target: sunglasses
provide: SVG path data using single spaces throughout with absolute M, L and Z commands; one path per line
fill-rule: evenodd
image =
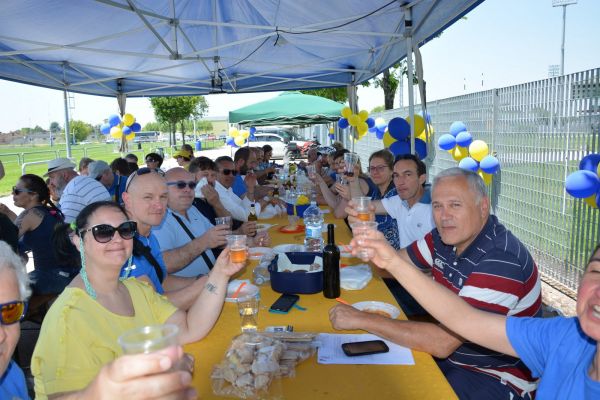
M 113 238 L 116 231 L 118 232 L 122 239 L 127 240 L 131 240 L 135 236 L 137 229 L 137 223 L 133 221 L 125 221 L 117 227 L 112 226 L 107 224 L 100 224 L 84 230 L 80 230 L 81 235 L 86 232 L 91 231 L 94 238 L 98 243 L 106 243 L 110 242 Z
M 148 158 L 144 161 L 147 163 L 151 163 L 158 162 L 158 160 L 152 158 Z
M 152 168 L 145 167 L 141 168 L 140 168 L 131 174 L 128 178 L 126 182 L 125 189 L 125 191 L 127 191 L 132 182 L 135 178 L 137 176 L 143 175 L 154 172 L 164 177 L 165 173 L 160 169 L 156 168 Z
M 173 181 L 167 182 L 168 187 L 169 186 L 176 186 L 178 189 L 183 190 L 186 186 L 190 188 L 192 190 L 194 190 L 197 185 L 197 183 L 193 181 L 185 181 L 179 180 L 181 181 Z
M 25 316 L 27 309 L 27 302 L 21 301 L 14 301 L 12 302 L 4 303 L 0 304 L 1 310 L 0 321 L 2 325 L 11 325 L 16 323 L 22 320 Z
M 375 166 L 369 167 L 367 168 L 368 172 L 375 172 L 380 173 L 388 167 L 387 165 L 378 165 L 380 166 Z
M 236 177 L 237 173 L 238 172 L 233 169 L 224 169 L 221 171 L 226 176 L 231 174 Z
M 18 188 L 15 186 L 13 186 L 12 190 L 12 194 L 14 195 L 18 195 L 24 192 L 27 193 L 33 193 L 33 191 L 26 189 L 22 189 Z

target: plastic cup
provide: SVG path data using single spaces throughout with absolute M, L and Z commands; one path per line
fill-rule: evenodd
M 231 234 L 232 228 L 232 221 L 231 216 L 226 216 L 224 217 L 216 217 L 215 220 L 215 225 L 227 225 L 229 228 L 229 234 Z
M 354 238 L 358 238 L 366 236 L 369 231 L 377 230 L 378 223 L 373 221 L 367 222 L 360 221 L 355 223 L 351 224 L 351 228 L 353 233 Z M 364 259 L 369 259 L 370 255 L 367 249 L 362 249 L 358 251 L 357 257 Z
M 238 311 L 240 315 L 241 331 L 244 332 L 254 332 L 258 330 L 257 318 L 259 310 L 259 306 L 260 300 L 255 296 L 245 296 L 247 297 L 238 298 L 237 303 Z
M 247 259 L 247 235 L 227 235 L 226 238 L 228 246 L 230 250 L 230 258 L 233 263 L 245 263 Z
M 345 154 L 344 155 L 344 175 L 351 177 L 355 176 L 354 175 L 354 168 L 358 162 L 359 158 L 358 154 L 354 153 L 347 153 Z
M 166 324 L 162 325 L 154 325 L 137 328 L 127 331 L 117 338 L 124 354 L 146 354 L 162 350 L 169 347 L 178 345 L 178 338 L 179 330 L 178 326 L 171 324 Z
M 358 214 L 358 220 L 367 222 L 373 220 L 373 216 L 370 209 L 371 201 L 371 197 L 359 197 L 351 199 L 356 205 L 356 210 Z
M 307 165 L 306 169 L 308 177 L 310 180 L 314 180 L 316 176 L 316 167 L 313 165 Z

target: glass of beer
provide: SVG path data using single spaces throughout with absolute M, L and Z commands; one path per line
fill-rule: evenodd
M 355 176 L 354 175 L 354 169 L 356 165 L 358 162 L 359 158 L 358 154 L 354 153 L 348 153 L 344 154 L 344 175 L 351 177 Z
M 245 296 L 237 299 L 238 312 L 239 312 L 241 320 L 241 332 L 252 332 L 258 330 L 257 319 L 259 308 L 259 300 L 257 296 Z
M 356 222 L 350 225 L 352 230 L 354 238 L 364 237 L 368 232 L 373 230 L 377 230 L 378 223 L 373 221 L 366 222 L 360 221 L 361 222 Z M 359 250 L 357 256 L 364 260 L 368 260 L 370 256 L 369 252 L 365 249 L 363 250 Z
M 371 197 L 356 197 L 351 200 L 356 204 L 356 208 L 355 208 L 358 213 L 358 218 L 360 221 L 364 221 L 368 222 L 373 220 L 373 216 L 370 209 L 371 201 Z
M 227 245 L 230 250 L 230 256 L 231 262 L 236 263 L 245 263 L 247 259 L 247 235 L 226 235 Z

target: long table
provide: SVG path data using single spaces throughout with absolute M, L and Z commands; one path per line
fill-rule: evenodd
M 430 355 L 413 350 L 415 366 L 389 365 L 322 365 L 317 363 L 315 356 L 299 364 L 294 378 L 284 378 L 280 381 L 284 399 L 456 399 L 456 395 Z M 240 318 L 235 304 L 226 302 L 219 320 L 207 337 L 198 342 L 185 346 L 185 350 L 196 357 L 193 385 L 203 399 L 221 398 L 212 393 L 210 377 L 213 366 L 221 361 L 234 336 L 240 333 Z M 302 311 L 295 309 L 284 315 L 269 313 L 267 308 L 281 295 L 273 291 L 268 284 L 261 286 L 261 309 L 258 316 L 259 331 L 268 326 L 293 325 L 296 332 L 341 332 L 333 330 L 328 317 L 328 311 L 337 304 L 335 300 L 326 299 L 321 293 L 310 295 L 301 295 L 298 304 L 308 310 Z M 395 300 L 381 279 L 375 276 L 363 290 L 355 291 L 342 290 L 341 297 L 351 303 L 362 301 L 379 301 L 396 304 Z M 303 243 L 304 234 L 280 234 L 279 229 L 287 224 L 287 217 L 278 217 L 268 220 L 260 220 L 259 223 L 278 224 L 269 230 L 273 246 L 288 243 Z M 343 220 L 335 220 L 330 213 L 325 215 L 325 222 L 336 224 L 336 244 L 348 244 L 352 234 Z M 251 279 L 253 269 L 257 262 L 249 262 L 240 279 Z M 342 259 L 342 263 L 351 265 L 360 263 L 359 259 Z M 342 333 L 361 333 L 361 331 L 348 331 Z M 399 319 L 407 319 L 402 312 Z

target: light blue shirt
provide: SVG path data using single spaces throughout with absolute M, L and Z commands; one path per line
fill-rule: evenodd
M 195 207 L 191 206 L 187 211 L 187 217 L 168 209 L 160 225 L 152 228 L 152 232 L 158 241 L 161 251 L 166 251 L 176 249 L 187 244 L 192 240 L 172 214 L 177 214 L 189 230 L 195 237 L 200 237 L 213 227 L 209 220 Z M 184 277 L 194 277 L 207 274 L 210 270 L 208 266 L 200 254 L 192 262 L 173 275 Z M 207 248 L 206 253 L 214 266 L 215 258 L 211 250 Z
M 29 400 L 24 373 L 15 362 L 11 360 L 8 365 L 6 370 L 0 378 L 0 399 L 17 400 Z

